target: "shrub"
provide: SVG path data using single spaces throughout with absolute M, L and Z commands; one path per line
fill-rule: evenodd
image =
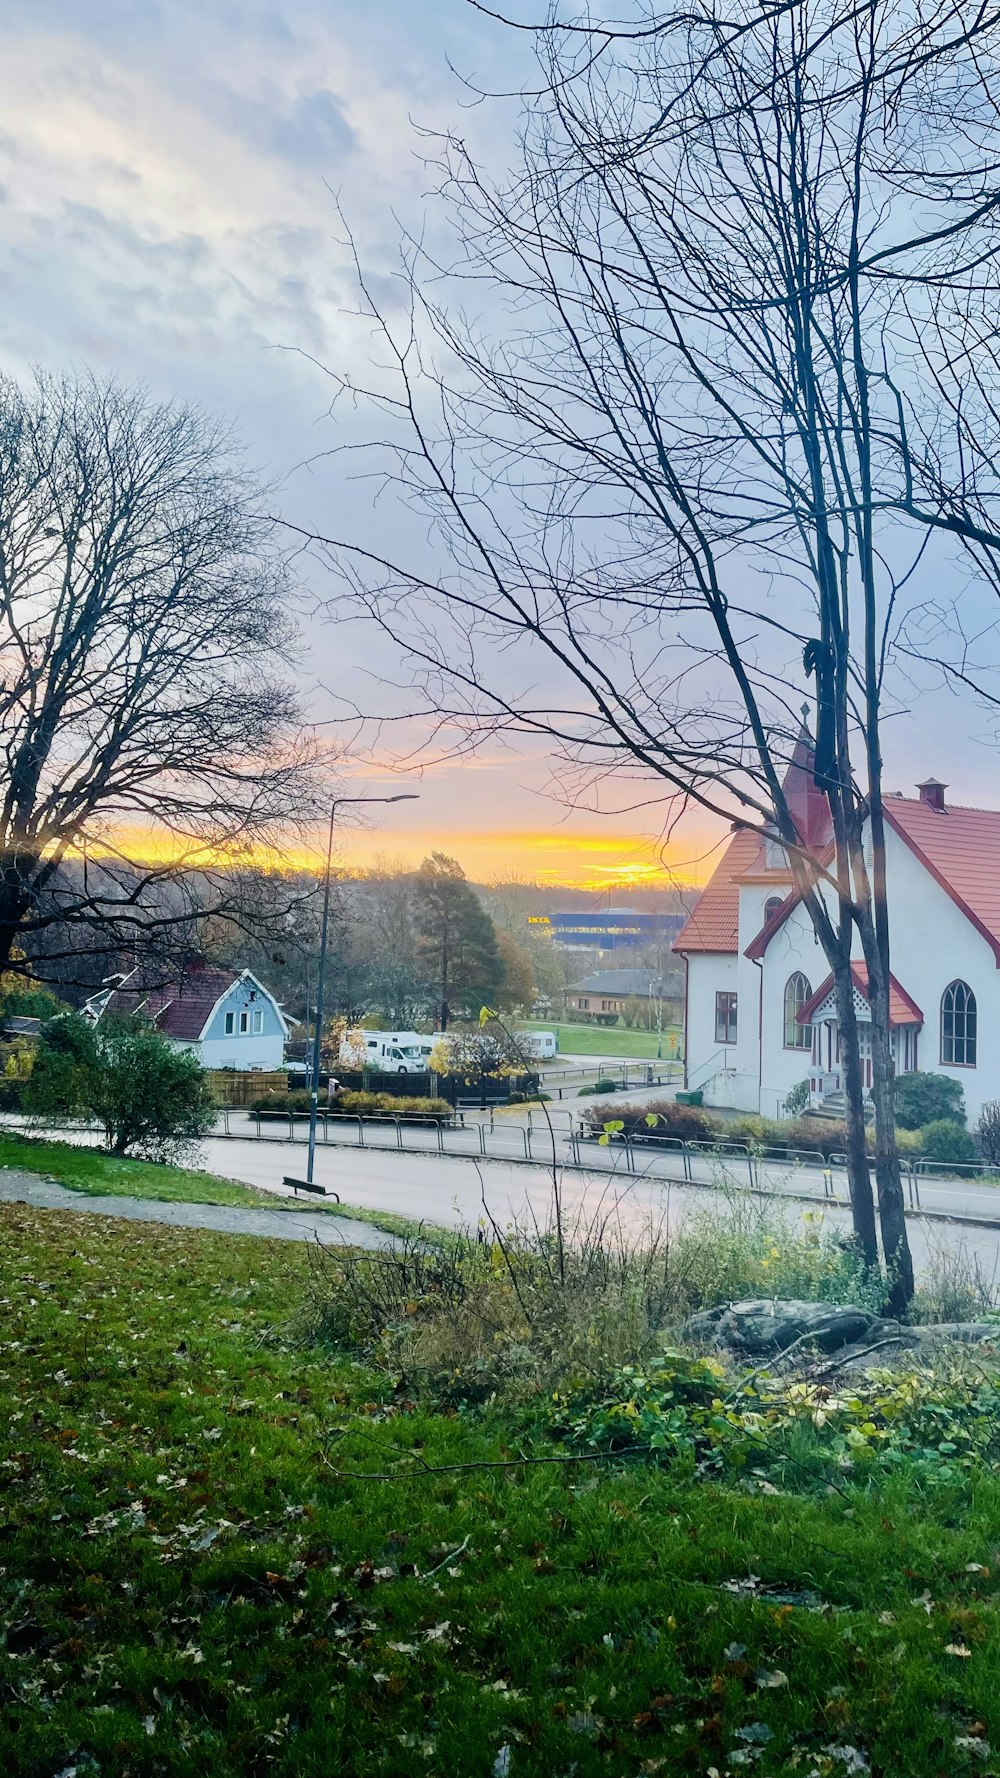
M 444 1099 L 412 1096 L 397 1096 L 386 1093 L 373 1093 L 358 1091 L 349 1091 L 336 1094 L 329 1107 L 330 1114 L 362 1117 L 379 1115 L 405 1117 L 410 1121 L 436 1123 L 449 1119 L 453 1114 L 451 1105 Z
M 964 1096 L 961 1083 L 941 1074 L 917 1071 L 898 1075 L 895 1084 L 895 1115 L 897 1124 L 904 1129 L 919 1129 L 934 1122 L 946 1121 L 963 1126 L 965 1122 Z
M 976 1131 L 979 1147 L 985 1160 L 994 1165 L 1000 1165 L 1000 1101 L 991 1101 L 984 1104 L 981 1110 Z
M 809 1211 L 801 1219 L 784 1207 L 762 1205 L 735 1192 L 729 1205 L 698 1213 L 672 1227 L 665 1218 L 630 1228 L 605 1207 L 566 1230 L 562 1267 L 553 1228 L 531 1224 L 439 1237 L 428 1231 L 376 1252 L 318 1249 L 313 1255 L 308 1311 L 301 1330 L 310 1341 L 351 1344 L 375 1364 L 448 1405 L 489 1402 L 494 1396 L 548 1398 L 554 1389 L 601 1382 L 623 1364 L 652 1360 L 662 1351 L 664 1335 L 697 1310 L 745 1296 L 787 1296 L 881 1307 L 882 1280 L 868 1277 L 856 1256 Z
M 922 1158 L 939 1163 L 954 1163 L 958 1165 L 975 1161 L 978 1157 L 974 1138 L 960 1123 L 947 1119 L 937 1119 L 927 1124 L 920 1133 Z
M 593 1090 L 595 1094 L 606 1094 L 615 1092 L 618 1088 L 618 1082 L 602 1078 L 595 1082 Z
M 805 1111 L 809 1103 L 810 1089 L 807 1077 L 794 1086 L 785 1098 L 784 1105 L 784 1111 L 786 1118 L 797 1118 Z
M 269 1092 L 259 1096 L 250 1102 L 249 1111 L 264 1116 L 282 1116 L 291 1113 L 308 1113 L 310 1106 L 310 1095 L 306 1090 L 292 1092 Z
M 34 1115 L 95 1118 L 104 1128 L 107 1146 L 113 1154 L 137 1153 L 157 1161 L 174 1160 L 213 1128 L 216 1111 L 199 1061 L 188 1051 L 177 1051 L 159 1031 L 141 1020 L 108 1020 L 95 1027 L 76 1014 L 56 1017 L 42 1028 L 35 1064 L 24 1094 L 25 1105 Z
M 596 1134 L 601 1131 L 605 1122 L 622 1120 L 624 1134 L 648 1139 L 657 1135 L 669 1135 L 685 1140 L 711 1141 L 723 1126 L 721 1121 L 702 1109 L 669 1101 L 656 1101 L 641 1106 L 613 1104 L 586 1109 L 583 1122 Z M 646 1121 L 649 1115 L 656 1115 L 657 1123 L 652 1129 Z

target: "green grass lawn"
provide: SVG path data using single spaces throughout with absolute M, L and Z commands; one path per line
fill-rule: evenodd
M 657 1057 L 657 1031 L 631 1030 L 617 1026 L 609 1028 L 580 1024 L 555 1024 L 541 1020 L 525 1022 L 519 1027 L 527 1031 L 553 1031 L 557 1034 L 560 1054 L 594 1055 L 644 1060 Z M 669 1027 L 664 1030 L 664 1059 L 668 1051 L 667 1033 L 674 1030 L 679 1037 L 679 1028 Z
M 7 1132 L 0 1135 L 0 1167 L 45 1175 L 74 1190 L 91 1195 L 111 1195 L 162 1200 L 261 1207 L 271 1207 L 284 1202 L 248 1186 L 205 1172 L 109 1155 L 100 1149 L 53 1141 L 38 1141 Z
M 334 1774 L 492 1778 L 693 1773 L 951 1778 L 999 1769 L 986 1744 L 1000 1735 L 1000 1485 L 991 1475 L 933 1488 L 909 1472 L 827 1493 L 761 1493 L 757 1479 L 713 1484 L 638 1462 L 411 1473 L 385 1481 L 352 1479 L 334 1469 L 382 1472 L 408 1451 L 428 1466 L 551 1454 L 502 1419 L 424 1413 L 404 1389 L 342 1357 L 292 1343 L 288 1332 L 315 1263 L 307 1248 L 6 1206 L 0 1208 L 0 1423 L 4 1428 L 0 1506 L 0 1614 L 7 1644 L 0 1660 L 0 1771 L 12 1778 L 175 1778 L 334 1778 Z

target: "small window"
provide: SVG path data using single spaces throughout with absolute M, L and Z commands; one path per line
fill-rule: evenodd
M 948 985 L 942 998 L 941 1011 L 941 1061 L 944 1065 L 975 1067 L 977 1063 L 977 1007 L 975 995 L 968 985 L 959 980 Z
M 783 898 L 779 896 L 769 896 L 765 902 L 764 907 L 764 923 L 767 924 L 783 905 Z
M 784 1048 L 804 1050 L 811 1048 L 811 1026 L 798 1023 L 798 1014 L 811 995 L 810 984 L 802 972 L 794 972 L 786 984 L 784 994 Z
M 735 1043 L 737 1035 L 737 994 L 733 992 L 716 992 L 715 1037 L 717 1043 L 728 1044 Z
M 252 1029 L 255 1034 L 259 1034 L 263 1032 L 263 1011 L 258 1009 L 253 1011 L 252 1018 Z
M 239 1029 L 241 1034 L 247 1033 L 249 1026 L 249 1015 L 247 1011 L 241 1011 L 239 1015 Z
M 233 1012 L 226 1012 L 224 1016 L 224 1031 L 225 1035 L 230 1035 L 234 1034 L 235 1026 L 235 1016 Z

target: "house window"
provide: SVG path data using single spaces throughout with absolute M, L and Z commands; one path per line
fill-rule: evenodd
M 787 981 L 784 992 L 784 1048 L 803 1050 L 811 1048 L 811 1028 L 807 1025 L 798 1023 L 797 1015 L 811 996 L 811 987 L 803 973 L 796 971 Z
M 737 994 L 733 992 L 717 992 L 715 1002 L 715 1040 L 723 1044 L 735 1043 L 737 1034 Z
M 783 905 L 783 899 L 779 896 L 769 896 L 765 902 L 764 907 L 764 923 L 767 924 L 773 916 Z
M 234 1034 L 235 1026 L 235 1016 L 233 1012 L 226 1012 L 224 1016 L 224 1031 L 226 1036 Z
M 967 984 L 959 980 L 951 982 L 944 992 L 941 1005 L 941 1062 L 946 1065 L 975 1067 L 977 1062 L 977 1009 L 975 995 Z
M 254 1010 L 252 1016 L 252 1029 L 255 1035 L 263 1032 L 263 1010 Z
M 249 1015 L 247 1011 L 241 1011 L 239 1015 L 239 1029 L 241 1034 L 246 1034 L 249 1028 Z

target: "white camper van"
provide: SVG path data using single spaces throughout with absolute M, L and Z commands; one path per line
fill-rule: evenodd
M 548 1031 L 515 1032 L 515 1040 L 524 1054 L 534 1060 L 554 1059 L 558 1052 L 558 1039 L 556 1033 Z
M 340 1065 L 345 1068 L 358 1067 L 358 1049 L 363 1040 L 365 1058 L 363 1065 L 385 1072 L 402 1074 L 427 1072 L 434 1039 L 414 1032 L 394 1032 L 362 1031 L 352 1035 L 353 1041 L 343 1040 L 340 1055 Z

